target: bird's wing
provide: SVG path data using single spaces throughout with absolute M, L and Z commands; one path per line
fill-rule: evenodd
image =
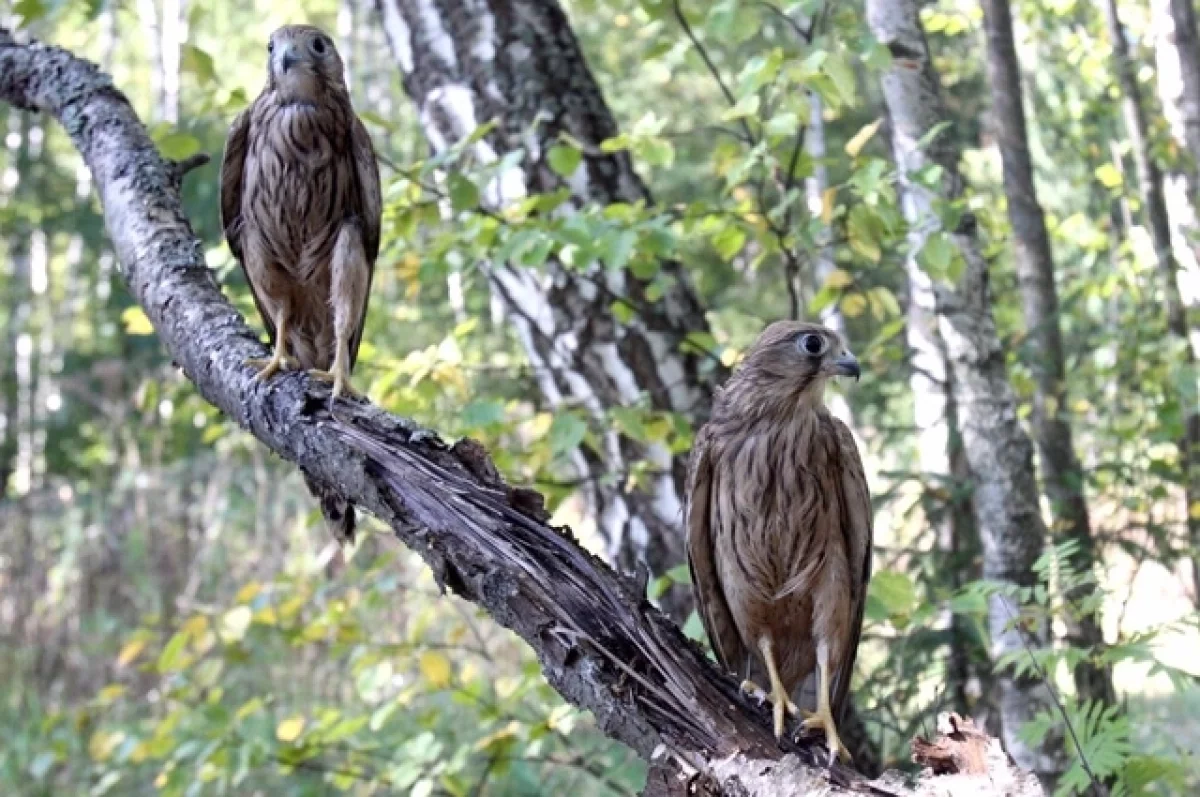
M 699 614 L 717 659 L 726 670 L 746 675 L 743 671 L 747 664 L 747 651 L 736 626 L 721 583 L 715 557 L 711 512 L 715 475 L 707 426 L 698 435 L 690 458 L 686 499 L 687 547 L 689 569 Z
M 382 205 L 380 177 L 374 149 L 369 133 L 356 115 L 352 121 L 351 144 L 357 191 L 357 202 L 362 234 L 362 241 L 367 261 L 367 292 L 363 303 L 362 312 L 350 342 L 350 360 L 352 367 L 356 360 L 366 316 L 375 262 L 380 248 Z
M 853 437 L 848 427 L 841 420 L 834 419 L 840 471 L 839 485 L 842 511 L 841 527 L 844 535 L 850 574 L 851 625 L 848 631 L 846 652 L 833 679 L 831 694 L 831 704 L 835 717 L 840 716 L 843 711 L 852 676 L 862 629 L 866 593 L 872 566 L 873 517 L 869 491 L 862 462 Z
M 245 164 L 249 145 L 250 122 L 253 105 L 235 117 L 228 135 L 221 163 L 219 192 L 220 220 L 231 251 L 241 266 L 255 304 L 272 344 L 275 340 L 276 330 L 272 318 L 266 311 L 244 262 L 243 249 L 243 237 L 245 222 L 241 213 Z

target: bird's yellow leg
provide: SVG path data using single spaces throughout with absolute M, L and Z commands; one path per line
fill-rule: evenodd
M 837 731 L 830 704 L 829 657 L 827 643 L 820 642 L 817 649 L 818 669 L 818 704 L 816 713 L 805 712 L 807 716 L 802 723 L 802 728 L 806 730 L 820 729 L 824 732 L 830 752 L 830 765 L 837 757 L 845 761 L 850 761 L 850 753 L 841 741 Z
M 319 380 L 333 383 L 331 398 L 335 399 L 343 395 L 347 395 L 351 397 L 360 397 L 361 393 L 352 386 L 350 381 L 349 356 L 346 350 L 347 348 L 343 341 L 338 341 L 337 352 L 332 368 L 328 371 L 317 369 L 309 370 L 309 375 Z
M 262 369 L 256 375 L 256 379 L 262 381 L 268 379 L 279 371 L 290 369 L 295 365 L 295 361 L 286 354 L 287 349 L 286 342 L 288 327 L 288 315 L 286 311 L 280 313 L 274 353 L 271 358 L 250 358 L 245 361 L 245 365 Z
M 772 702 L 775 734 L 777 740 L 783 736 L 785 723 L 785 713 L 795 715 L 798 711 L 785 688 L 779 675 L 775 660 L 771 640 L 767 635 L 759 639 L 759 650 L 767 669 L 771 687 L 770 694 L 764 696 Z M 743 681 L 742 688 L 752 694 L 762 694 L 762 690 L 751 681 Z

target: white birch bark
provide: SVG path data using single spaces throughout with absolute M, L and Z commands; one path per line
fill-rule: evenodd
M 1046 535 L 1033 474 L 1032 445 L 1017 420 L 1015 397 L 1006 376 L 1004 356 L 992 316 L 986 263 L 980 251 L 973 219 L 967 214 L 949 234 L 965 264 L 957 284 L 932 283 L 933 313 L 946 348 L 961 425 L 965 456 L 973 481 L 972 505 L 983 548 L 983 577 L 1012 587 L 1032 585 L 1032 565 L 1041 552 Z M 962 180 L 958 170 L 959 150 L 949 138 L 939 136 L 923 146 L 919 142 L 949 118 L 940 97 L 940 82 L 928 50 L 917 0 L 867 0 L 866 15 L 872 34 L 891 51 L 892 63 L 880 81 L 891 122 L 892 145 L 901 181 L 903 210 L 910 227 L 910 247 L 918 252 L 930 234 L 943 231 L 937 207 L 962 196 Z M 1064 769 L 1061 754 L 1054 739 L 1035 748 L 1018 737 L 1019 729 L 1047 706 L 1047 685 L 1016 677 L 1009 669 L 998 674 L 1004 745 L 1020 766 L 1036 773 L 1049 786 Z M 1001 593 L 989 600 L 988 622 L 993 660 L 1009 655 L 1024 655 L 1027 646 L 1040 646 L 1044 641 L 1015 627 L 1019 606 Z M 932 191 L 911 178 L 911 174 L 931 164 L 941 167 L 941 188 Z
M 542 272 L 497 262 L 488 267 L 489 282 L 526 352 L 549 407 L 581 407 L 595 420 L 599 446 L 576 449 L 571 458 L 610 560 L 627 569 L 644 560 L 656 573 L 684 560 L 680 525 L 685 461 L 660 444 L 640 445 L 619 435 L 605 416 L 610 407 L 635 404 L 647 395 L 653 408 L 683 413 L 698 424 L 706 418 L 715 371 L 701 354 L 682 353 L 680 346 L 689 333 L 707 331 L 707 324 L 682 268 L 673 262 L 662 265 L 675 284 L 658 304 L 645 301 L 644 284 L 625 271 L 608 269 L 600 262 L 570 269 L 553 262 Z M 441 152 L 473 131 L 478 124 L 494 119 L 500 124 L 475 146 L 474 156 L 486 164 L 520 148 L 527 154 L 520 165 L 499 176 L 485 193 L 487 203 L 498 206 L 566 184 L 573 194 L 568 212 L 585 204 L 648 201 L 649 195 L 625 153 L 597 154 L 599 143 L 618 134 L 617 127 L 591 75 L 563 13 L 556 4 L 513 0 L 485 3 L 480 0 L 378 0 L 391 49 L 433 151 Z M 545 164 L 545 154 L 562 131 L 589 147 L 576 173 L 564 182 Z M 648 459 L 656 475 L 649 489 L 626 489 L 626 474 L 633 461 Z M 611 310 L 614 300 L 629 302 L 638 312 L 624 323 Z

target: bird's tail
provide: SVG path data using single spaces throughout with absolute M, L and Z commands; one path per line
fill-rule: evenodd
M 321 511 L 327 526 L 335 540 L 342 544 L 349 544 L 354 542 L 356 522 L 356 515 L 353 505 L 340 496 L 314 481 L 305 473 L 305 481 L 309 490 L 319 503 Z

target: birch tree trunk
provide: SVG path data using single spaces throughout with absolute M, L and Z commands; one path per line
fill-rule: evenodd
M 1177 280 L 1178 267 L 1173 253 L 1169 220 L 1164 196 L 1162 171 L 1151 155 L 1146 111 L 1115 0 L 1105 0 L 1104 6 L 1113 52 L 1113 66 L 1120 85 L 1125 123 L 1132 147 L 1134 162 L 1143 201 L 1145 218 L 1154 247 L 1168 330 L 1175 343 L 1182 372 L 1175 382 L 1180 386 L 1178 398 L 1184 430 L 1178 442 L 1185 497 L 1184 513 L 1192 555 L 1193 595 L 1196 605 L 1200 608 L 1200 461 L 1200 401 L 1197 396 L 1196 357 L 1189 336 L 1188 320 Z
M 1034 377 L 1033 427 L 1040 460 L 1043 485 L 1049 499 L 1056 530 L 1080 546 L 1073 564 L 1081 572 L 1092 573 L 1096 558 L 1084 489 L 1084 474 L 1075 453 L 1070 423 L 1066 416 L 1065 365 L 1053 255 L 1043 213 L 1035 187 L 1011 12 L 1008 0 L 983 0 L 994 130 L 1002 158 L 1007 210 L 1015 246 L 1015 263 L 1028 338 L 1024 358 Z M 1086 659 L 1076 666 L 1074 676 L 1079 697 L 1112 704 L 1115 698 L 1110 672 Z M 1097 617 L 1069 618 L 1071 642 L 1076 646 L 1096 650 L 1105 643 Z M 1098 591 L 1094 583 L 1077 589 L 1069 598 L 1077 604 Z
M 1173 139 L 1183 153 L 1170 173 L 1164 177 L 1164 192 L 1179 269 L 1178 280 L 1182 299 L 1189 317 L 1188 329 L 1194 354 L 1200 351 L 1200 326 L 1195 315 L 1200 304 L 1200 50 L 1195 16 L 1191 3 L 1172 0 L 1152 0 L 1151 8 L 1155 42 L 1156 76 L 1160 102 Z
M 653 408 L 683 413 L 698 425 L 708 417 L 711 389 L 720 375 L 702 354 L 680 351 L 687 335 L 707 331 L 707 323 L 684 270 L 676 262 L 662 265 L 674 285 L 658 303 L 647 302 L 644 283 L 626 271 L 608 269 L 601 263 L 568 269 L 553 261 L 541 272 L 496 262 L 487 267 L 490 286 L 514 326 L 537 376 L 540 390 L 550 407 L 582 405 L 593 418 L 602 443 L 596 448 L 582 447 L 574 453 L 574 465 L 612 562 L 629 571 L 640 560 L 658 573 L 684 560 L 680 530 L 685 458 L 656 443 L 645 447 L 619 435 L 605 416 L 610 407 L 634 404 L 647 395 Z M 520 149 L 526 153 L 521 163 L 499 178 L 488 200 L 498 205 L 567 185 L 574 205 L 647 202 L 651 197 L 625 153 L 599 154 L 598 145 L 619 132 L 560 7 L 555 2 L 458 0 L 434 3 L 411 0 L 378 0 L 389 42 L 432 149 L 440 153 L 491 119 L 499 123 L 475 148 L 475 156 L 488 163 Z M 583 162 L 565 182 L 549 168 L 544 156 L 562 132 L 585 146 Z M 658 473 L 650 489 L 627 489 L 625 475 L 630 462 L 646 458 Z M 610 308 L 615 299 L 626 300 L 639 311 L 629 322 L 619 321 Z M 667 605 L 678 620 L 690 612 L 690 595 L 678 594 Z
M 893 61 L 882 77 L 882 91 L 890 118 L 893 150 L 900 176 L 903 210 L 910 226 L 910 247 L 919 252 L 931 234 L 948 233 L 963 262 L 963 272 L 954 285 L 931 280 L 937 328 L 945 343 L 962 430 L 965 457 L 973 480 L 972 506 L 983 546 L 983 577 L 1017 587 L 1034 584 L 1032 566 L 1043 548 L 1046 532 L 1039 510 L 1032 461 L 1032 445 L 1017 421 L 1016 400 L 1005 374 L 1004 355 L 991 312 L 987 266 L 980 250 L 973 218 L 965 213 L 955 229 L 943 229 L 939 210 L 960 198 L 963 187 L 958 169 L 959 151 L 951 138 L 935 136 L 927 145 L 920 142 L 948 117 L 940 97 L 940 85 L 921 25 L 919 0 L 866 0 L 867 21 L 874 36 L 890 50 Z M 1003 737 L 1007 748 L 1019 765 L 1036 773 L 1046 785 L 1051 786 L 1064 769 L 1060 741 L 1051 738 L 1034 748 L 1017 735 L 1022 726 L 1047 707 L 1047 685 L 1006 671 L 998 674 Z M 1045 643 L 1015 624 L 1020 609 L 1006 594 L 997 593 L 989 601 L 988 621 L 993 661 Z M 933 164 L 941 168 L 939 189 L 933 191 L 912 178 L 913 173 Z

